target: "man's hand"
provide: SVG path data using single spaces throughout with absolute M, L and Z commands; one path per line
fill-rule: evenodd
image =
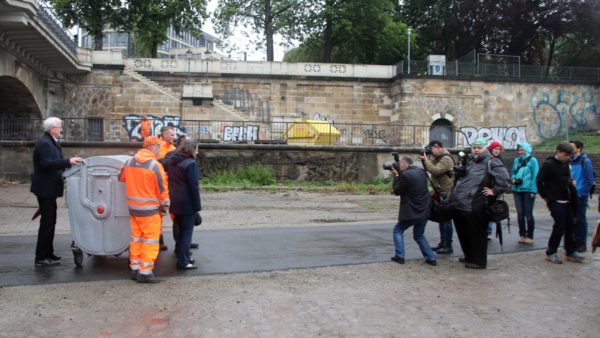
M 195 220 L 194 225 L 197 226 L 202 224 L 202 218 L 199 210 L 198 212 L 196 212 L 195 216 Z
M 494 191 L 490 188 L 485 187 L 484 189 L 483 187 L 483 195 L 486 196 L 494 196 Z
M 392 166 L 391 171 L 393 176 L 395 177 L 399 176 L 399 175 L 398 171 L 394 168 Z
M 425 153 L 421 153 L 421 161 L 426 161 L 427 159 L 427 155 Z
M 161 214 L 165 215 L 169 213 L 169 206 L 167 205 L 161 205 L 159 210 Z
M 531 193 L 530 196 L 531 199 L 535 199 L 536 195 L 535 193 Z
M 73 157 L 69 159 L 70 164 L 73 165 L 80 165 L 83 161 L 84 159 L 80 157 Z

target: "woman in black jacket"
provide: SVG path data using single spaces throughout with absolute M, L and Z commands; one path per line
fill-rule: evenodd
M 177 256 L 177 268 L 189 270 L 197 268 L 193 260 L 190 255 L 190 246 L 196 218 L 201 209 L 200 191 L 199 187 L 200 173 L 195 158 L 198 152 L 195 144 L 190 140 L 186 139 L 178 148 L 177 152 L 169 159 L 165 166 L 167 171 L 168 177 L 170 203 L 170 212 L 175 216 L 174 223 L 179 224 L 179 232 Z

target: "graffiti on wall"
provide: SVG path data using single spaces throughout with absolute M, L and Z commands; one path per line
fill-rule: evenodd
M 593 124 L 589 124 L 589 119 L 595 119 L 599 117 L 600 113 L 594 103 L 594 93 L 591 91 L 579 95 L 563 90 L 561 90 L 554 96 L 546 92 L 540 92 L 534 95 L 531 99 L 531 106 L 533 119 L 536 126 L 539 137 L 543 139 L 552 138 L 564 134 L 568 131 L 586 131 L 594 128 Z
M 527 142 L 526 131 L 526 126 L 515 126 L 513 127 L 496 127 L 488 128 L 466 127 L 462 127 L 460 131 L 464 138 L 463 146 L 470 146 L 476 138 L 482 138 L 489 142 L 495 140 L 502 142 L 504 149 L 516 149 L 517 144 Z
M 223 129 L 223 140 L 232 142 L 241 141 L 254 141 L 258 140 L 259 125 L 252 125 L 250 126 L 245 126 L 241 127 L 233 126 L 225 126 Z
M 188 135 L 187 130 L 181 127 L 181 119 L 177 116 L 166 116 L 160 117 L 149 115 L 148 116 L 151 122 L 151 135 L 159 136 L 161 128 L 165 126 L 169 126 L 173 127 L 177 138 L 181 135 Z M 126 131 L 130 140 L 141 140 L 142 138 L 140 132 L 140 123 L 143 116 L 134 114 L 123 116 L 123 127 Z

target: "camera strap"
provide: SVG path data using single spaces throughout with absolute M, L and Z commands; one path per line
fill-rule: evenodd
M 516 170 L 516 173 L 518 173 L 520 169 L 527 166 L 527 164 L 532 157 L 532 155 L 530 155 L 522 161 L 519 165 Z

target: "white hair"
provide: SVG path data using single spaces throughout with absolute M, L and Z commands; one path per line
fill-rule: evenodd
M 46 119 L 45 119 L 43 123 L 43 130 L 47 132 L 51 129 L 58 126 L 58 124 L 62 124 L 62 120 L 56 117 L 50 117 Z

